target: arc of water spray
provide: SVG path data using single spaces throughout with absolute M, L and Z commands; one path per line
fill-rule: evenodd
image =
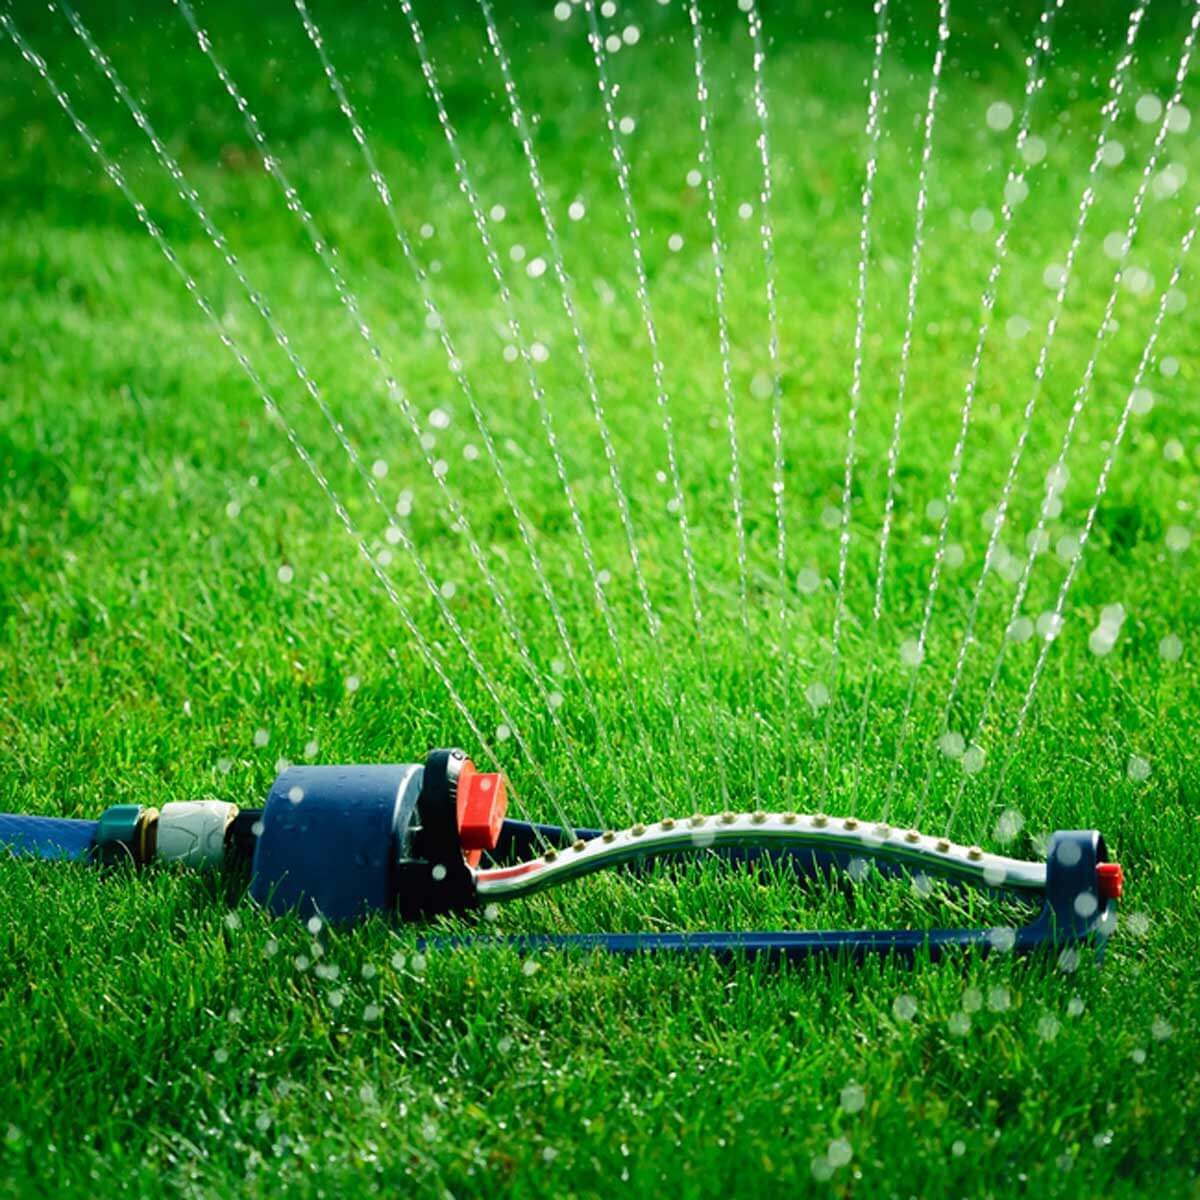
M 923 252 L 930 166 L 932 160 L 934 128 L 944 62 L 950 35 L 950 0 L 939 0 L 937 39 L 923 123 L 923 139 L 918 177 L 914 231 L 907 288 L 906 313 L 897 382 L 896 403 L 888 452 L 887 482 L 883 520 L 880 534 L 872 615 L 872 644 L 876 647 L 883 612 L 888 551 L 894 516 L 897 479 Z M 856 811 L 872 689 L 877 667 L 877 647 L 872 654 L 861 710 L 860 727 L 857 742 L 851 810 Z
M 1079 550 L 1070 563 L 1057 595 L 1053 612 L 1055 623 L 1061 623 L 1067 595 L 1073 583 L 1094 525 L 1095 518 L 1106 491 L 1110 474 L 1126 434 L 1135 396 L 1143 381 L 1154 352 L 1172 292 L 1177 285 L 1200 226 L 1200 204 L 1193 209 L 1191 223 L 1181 241 L 1177 261 L 1167 284 L 1161 294 L 1150 336 L 1145 346 L 1116 427 L 1109 452 L 1100 470 L 1093 496 L 1079 540 Z M 998 776 L 988 807 L 994 807 L 1003 787 L 1007 772 L 1014 759 L 1050 649 L 1056 639 L 1047 637 L 1040 648 L 1009 744 L 1009 750 Z
M 1029 132 L 1034 101 L 1046 82 L 1042 66 L 1050 53 L 1053 20 L 1066 0 L 1048 0 L 1039 20 L 1034 52 L 1028 58 L 1029 67 L 1015 148 L 1020 167 L 1008 171 L 1001 211 L 1001 228 L 996 240 L 994 258 L 981 299 L 981 318 L 965 390 L 958 436 L 952 452 L 943 514 L 940 522 L 931 575 L 900 723 L 900 728 L 884 806 L 884 821 L 889 816 L 906 741 L 919 670 L 923 660 L 944 560 L 950 519 L 955 507 L 983 356 L 986 346 L 999 283 L 1007 257 L 1008 242 L 1015 211 L 1025 185 L 1026 171 L 1022 154 Z
M 300 383 L 319 409 L 357 473 L 364 481 L 373 500 L 385 515 L 390 515 L 375 481 L 325 399 L 322 392 L 294 349 L 289 336 L 276 319 L 259 290 L 252 284 L 221 230 L 216 225 L 180 166 L 156 133 L 144 110 L 133 97 L 109 60 L 66 0 L 60 4 L 74 31 L 84 44 L 97 67 L 110 83 L 119 100 L 125 104 L 138 127 L 144 132 L 161 164 L 179 189 L 179 193 L 199 221 L 288 359 Z M 472 666 L 544 785 L 553 804 L 558 808 L 557 796 L 533 759 L 523 735 L 512 720 L 475 650 L 448 606 L 415 545 L 401 527 L 393 524 L 400 542 L 416 567 L 423 583 L 434 599 Z
M 457 134 L 452 124 L 421 26 L 408 0 L 398 0 L 418 53 L 423 77 L 440 126 L 452 155 L 456 177 L 468 205 L 498 293 L 508 326 L 524 368 L 530 393 L 538 410 L 540 423 L 555 464 L 555 471 L 567 502 L 573 527 L 580 544 L 595 601 L 602 617 L 630 709 L 634 713 L 646 762 L 653 765 L 655 757 L 631 682 L 632 672 L 627 668 L 624 651 L 613 613 L 600 578 L 594 552 L 560 446 L 551 411 L 522 325 L 508 280 L 490 232 L 479 194 L 467 165 Z
M 243 119 L 246 129 L 263 157 L 264 164 L 283 192 L 289 210 L 297 217 L 331 279 L 351 323 L 363 341 L 371 359 L 381 375 L 390 398 L 399 406 L 421 451 L 430 472 L 463 532 L 472 556 L 487 585 L 524 668 L 538 692 L 555 731 L 564 747 L 579 785 L 596 815 L 600 815 L 596 800 L 579 765 L 571 739 L 550 700 L 542 676 L 534 662 L 501 588 L 473 531 L 467 515 L 421 441 L 421 430 L 411 405 L 374 336 L 354 292 L 349 288 L 312 216 L 272 150 L 261 123 L 221 60 L 217 57 L 188 0 L 173 0 Z M 459 623 L 413 548 L 410 552 L 453 632 L 470 657 L 477 659 Z M 377 504 L 387 514 L 388 509 L 371 474 L 361 467 L 360 472 Z M 347 444 L 338 422 L 327 412 L 327 419 L 345 448 Z M 407 551 L 412 542 L 399 524 L 393 523 Z M 280 343 L 292 362 L 293 354 L 286 340 Z M 505 718 L 515 738 L 520 730 Z
M 1119 263 L 1115 269 L 1105 308 L 1094 337 L 1091 352 L 1080 383 L 1076 389 L 1056 460 L 1047 476 L 1047 484 L 1010 613 L 1009 624 L 1002 634 L 976 729 L 977 737 L 985 724 L 1007 648 L 1007 629 L 1017 617 L 1027 593 L 1040 539 L 1045 528 L 1057 480 L 1062 479 L 1076 426 L 1090 396 L 1097 363 L 1106 341 L 1121 287 L 1123 268 Z M 1138 232 L 1145 199 L 1169 129 L 1169 114 L 1180 102 L 1200 31 L 1200 0 L 1196 0 L 1189 29 L 1176 71 L 1174 92 L 1163 113 L 1152 148 L 1139 181 L 1127 223 L 1125 241 L 1128 253 Z M 1013 740 L 1014 753 L 1032 697 L 1031 690 L 1023 703 Z M 1044 640 L 1053 642 L 1061 620 L 1061 608 L 1057 606 Z M 968 782 L 965 776 L 961 779 L 947 829 L 956 816 Z M 1133 390 L 1118 432 L 1122 438 Z M 1073 580 L 1076 570 L 1073 559 L 1064 581 Z M 1157 339 L 1160 321 L 1156 320 L 1150 336 L 1151 342 Z M 1035 664 L 1032 687 L 1040 677 L 1041 667 Z M 1002 781 L 1012 756 L 1011 752 L 1000 774 Z M 1088 530 L 1096 512 L 1094 506 L 1088 517 Z M 1102 475 L 1103 486 L 1107 487 L 1107 470 Z M 1096 505 L 1104 493 L 1101 489 L 1096 496 Z M 1060 603 L 1065 601 L 1065 591 L 1060 591 Z M 1110 469 L 1114 455 L 1110 455 L 1107 465 Z M 1038 664 L 1045 660 L 1039 654 Z
M 1121 103 L 1134 57 L 1134 48 L 1148 4 L 1137 4 L 1131 12 L 1124 45 L 1109 82 L 1109 97 L 1102 109 L 1102 125 L 1098 135 L 1085 186 L 1080 198 L 1075 225 L 1043 341 L 1034 370 L 1033 387 L 1024 409 L 1023 418 L 1000 496 L 979 576 L 974 587 L 948 693 L 943 706 L 940 728 L 943 734 L 949 731 L 949 723 L 974 637 L 975 626 L 984 588 L 1006 519 L 1009 505 L 1047 372 L 1050 354 L 1065 306 L 1065 298 L 1096 194 L 1096 180 L 1104 159 L 1105 147 L 1120 115 Z M 919 824 L 925 808 L 937 764 L 937 758 L 931 754 L 914 824 Z M 972 734 L 971 743 L 977 743 L 980 727 Z
M 307 35 L 317 53 L 330 89 L 348 123 L 378 197 L 385 210 L 395 238 L 418 283 L 429 319 L 435 328 L 453 374 L 464 397 L 506 501 L 518 526 L 518 531 L 543 596 L 551 612 L 558 636 L 595 725 L 600 745 L 610 746 L 614 744 L 577 656 L 560 606 L 537 549 L 530 524 L 513 492 L 509 477 L 496 450 L 495 442 L 451 336 L 445 316 L 437 302 L 427 272 L 413 251 L 412 243 L 396 212 L 392 190 L 379 166 L 370 141 L 331 58 L 322 35 L 303 0 L 293 0 Z M 619 787 L 630 821 L 634 815 L 624 769 L 616 757 L 612 759 Z M 642 734 L 642 742 L 646 743 L 644 724 L 634 709 Z M 497 601 L 503 613 L 508 613 L 507 604 Z M 485 579 L 492 573 L 484 564 Z
M 613 90 L 609 80 L 603 41 L 597 19 L 594 0 L 582 0 L 588 23 L 588 35 L 593 55 L 610 143 L 635 269 L 635 289 L 650 351 L 656 403 L 664 435 L 673 500 L 680 530 L 681 552 L 701 669 L 702 687 L 706 697 L 722 793 L 727 796 L 725 757 L 716 709 L 705 625 L 690 527 L 663 359 L 642 248 L 641 228 L 633 197 L 628 160 L 619 137 Z
M 771 370 L 772 402 L 773 485 L 776 531 L 777 585 L 779 589 L 778 623 L 783 701 L 786 788 L 793 788 L 791 653 L 789 623 L 785 482 L 785 457 L 783 427 L 783 395 L 774 228 L 772 218 L 773 178 L 770 148 L 770 113 L 767 96 L 763 24 L 756 0 L 745 0 L 748 33 L 751 39 L 754 78 L 753 99 L 759 130 L 757 141 L 761 166 L 760 235 L 763 253 L 768 335 L 768 359 Z
M 749 571 L 739 443 L 728 314 L 726 300 L 726 277 L 724 248 L 718 212 L 717 175 L 712 134 L 713 119 L 708 81 L 706 74 L 703 24 L 697 0 L 689 0 L 688 11 L 691 28 L 701 140 L 701 153 L 714 278 L 714 292 L 722 382 L 730 457 L 730 479 L 738 572 L 739 615 L 747 653 L 749 702 L 752 725 L 758 720 L 753 664 L 754 641 L 749 618 Z M 758 755 L 752 752 L 751 757 L 755 795 L 760 794 Z
M 830 790 L 830 768 L 832 724 L 840 662 L 842 626 L 845 619 L 845 592 L 851 534 L 850 529 L 853 480 L 857 454 L 857 430 L 863 378 L 872 211 L 882 125 L 883 101 L 881 79 L 882 66 L 889 35 L 888 0 L 875 0 L 874 9 L 877 21 L 871 72 L 869 79 L 866 136 L 868 148 L 861 202 L 852 374 L 847 425 L 847 447 L 843 470 L 836 594 L 832 636 L 830 682 L 823 741 L 823 786 L 827 796 Z
M 501 768 L 489 740 L 413 618 L 412 613 L 331 484 L 277 404 L 239 342 L 228 330 L 147 210 L 101 142 L 76 113 L 68 93 L 58 84 L 42 58 L 36 54 L 7 11 L 0 10 L 0 24 L 24 60 L 36 71 L 108 177 L 131 206 L 137 218 L 213 328 L 221 344 L 229 350 L 258 395 L 269 417 L 281 426 L 294 452 L 315 480 L 398 613 L 422 659 L 438 677 L 490 763 L 497 771 Z M 510 784 L 510 794 L 520 807 Z
M 509 108 L 518 136 L 534 196 L 539 209 L 565 313 L 570 324 L 583 371 L 595 423 L 599 432 L 647 626 L 652 638 L 658 643 L 661 623 L 655 612 L 646 582 L 627 496 L 621 478 L 618 458 L 606 417 L 589 346 L 583 332 L 574 295 L 574 286 L 566 266 L 527 116 L 517 88 L 510 61 L 501 39 L 490 0 L 478 0 L 485 21 L 489 45 L 500 69 Z

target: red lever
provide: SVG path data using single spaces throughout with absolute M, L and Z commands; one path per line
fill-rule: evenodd
M 1119 900 L 1123 892 L 1123 871 L 1119 863 L 1111 862 L 1105 862 L 1097 865 L 1096 871 L 1097 879 L 1097 889 L 1101 898 L 1107 900 Z
M 463 767 L 458 777 L 456 790 L 458 826 L 461 846 L 473 866 L 478 860 L 478 852 L 494 849 L 498 841 L 507 805 L 507 795 L 504 776 L 498 773 L 482 773 L 475 770 L 469 761 Z

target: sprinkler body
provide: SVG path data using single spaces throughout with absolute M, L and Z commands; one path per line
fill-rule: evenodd
M 276 777 L 261 811 L 210 800 L 167 804 L 161 809 L 114 805 L 96 822 L 0 815 L 0 845 L 17 854 L 114 864 L 165 861 L 203 867 L 225 861 L 250 863 L 250 896 L 270 911 L 346 923 L 377 913 L 415 922 L 533 893 L 602 869 L 642 872 L 653 859 L 666 854 L 710 854 L 752 870 L 785 867 L 799 878 L 823 879 L 870 864 L 886 875 L 925 874 L 1024 898 L 1036 906 L 1028 923 L 1016 928 L 521 935 L 434 935 L 424 940 L 429 946 L 503 945 L 524 953 L 545 949 L 603 950 L 620 954 L 700 952 L 788 960 L 833 953 L 859 958 L 878 953 L 937 958 L 948 950 L 970 948 L 982 953 L 1089 945 L 1101 952 L 1115 921 L 1124 878 L 1098 831 L 1061 831 L 1051 837 L 1045 863 L 1006 858 L 892 826 L 818 814 L 731 812 L 637 824 L 621 832 L 533 825 L 504 819 L 507 797 L 504 776 L 478 771 L 462 749 L 433 750 L 423 763 L 288 767 Z
M 424 764 L 289 767 L 276 778 L 267 799 L 253 853 L 251 896 L 275 912 L 294 910 L 336 921 L 352 920 L 376 911 L 395 912 L 410 920 L 471 908 L 476 902 L 473 870 L 483 851 L 496 847 L 506 804 L 503 776 L 478 772 L 463 750 L 432 751 Z

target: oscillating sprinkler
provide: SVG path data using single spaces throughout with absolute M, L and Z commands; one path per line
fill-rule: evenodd
M 802 877 L 826 877 L 866 859 L 885 874 L 938 877 L 1031 902 L 1031 919 L 1017 928 L 661 933 L 605 933 L 432 936 L 430 946 L 510 945 L 520 951 L 571 947 L 627 954 L 668 951 L 732 954 L 794 960 L 819 953 L 927 955 L 936 960 L 948 948 L 1026 952 L 1087 943 L 1100 954 L 1115 922 L 1124 879 L 1098 831 L 1058 831 L 1050 837 L 1045 862 L 1024 861 L 859 818 L 758 811 L 662 819 L 616 831 L 541 825 L 506 819 L 507 793 L 504 775 L 479 771 L 462 749 L 432 750 L 423 764 L 292 766 L 278 774 L 261 810 L 213 800 L 167 803 L 160 809 L 125 804 L 112 806 L 94 821 L 0 814 L 0 846 L 18 855 L 95 861 L 99 864 L 173 862 L 195 867 L 250 863 L 250 896 L 270 911 L 348 922 L 379 912 L 413 922 L 525 896 L 606 868 L 638 870 L 660 854 L 710 854 L 752 868 L 783 864 Z

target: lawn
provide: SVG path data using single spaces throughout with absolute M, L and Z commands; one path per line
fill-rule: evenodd
M 672 422 L 669 446 L 583 7 L 497 0 L 497 16 L 574 300 L 572 318 L 480 8 L 466 0 L 414 7 L 510 302 L 503 303 L 399 3 L 312 6 L 438 312 L 432 314 L 293 5 L 199 4 L 198 18 L 273 148 L 269 165 L 174 4 L 80 10 L 285 336 L 291 362 L 61 11 L 21 1 L 7 11 L 137 195 L 256 378 L 243 370 L 29 63 L 0 39 L 0 809 L 68 816 L 205 795 L 257 805 L 282 762 L 419 762 L 431 746 L 458 745 L 510 775 L 516 815 L 609 824 L 730 808 L 854 811 L 1035 859 L 1052 829 L 1098 827 L 1127 873 L 1126 899 L 1103 965 L 1006 957 L 803 965 L 416 950 L 416 931 L 383 923 L 316 931 L 251 907 L 235 879 L 159 869 L 136 874 L 0 858 L 0 1195 L 585 1195 L 1138 1196 L 1197 1195 L 1200 901 L 1196 532 L 1200 451 L 1194 256 L 1166 298 L 1166 314 L 1019 738 L 1018 716 L 1195 204 L 1200 158 L 1179 109 L 1155 152 L 1189 17 L 1164 0 L 1146 13 L 1090 208 L 991 569 L 973 603 L 1126 31 L 1127 9 L 1068 3 L 1059 15 L 1023 158 L 1014 151 L 1036 7 L 954 13 L 935 123 L 912 349 L 902 350 L 937 4 L 892 5 L 864 296 L 858 269 L 875 17 L 868 7 L 772 3 L 764 8 L 784 462 L 778 478 L 752 42 L 735 4 L 703 7 L 725 296 L 718 311 L 688 9 L 634 0 L 600 16 Z M 601 876 L 502 909 L 496 930 L 781 929 L 1003 923 L 999 901 L 869 876 L 841 887 L 809 887 L 696 862 L 637 879 Z M 909 377 L 884 586 L 876 581 L 900 363 Z M 1144 164 L 1158 154 L 1105 337 L 1097 338 Z M 989 314 L 984 307 L 1010 170 L 1026 172 Z M 1075 400 L 1081 403 L 1042 545 L 1032 535 Z M 1020 623 L 1005 633 L 1030 539 L 1035 552 Z M 321 254 L 265 164 L 294 183 Z M 842 504 L 851 409 L 857 410 L 848 510 Z M 955 451 L 966 394 L 974 400 L 956 484 Z M 922 662 L 912 654 L 937 572 Z M 726 381 L 739 450 L 734 480 Z

